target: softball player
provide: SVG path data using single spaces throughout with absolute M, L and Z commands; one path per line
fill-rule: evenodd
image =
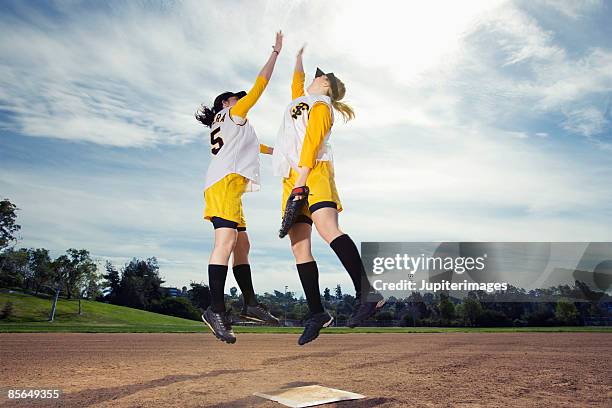
M 299 276 L 308 304 L 310 312 L 298 344 L 303 345 L 317 338 L 321 329 L 330 325 L 334 318 L 322 307 L 318 278 L 318 268 L 311 252 L 311 238 L 313 222 L 322 238 L 330 245 L 351 277 L 356 292 L 357 304 L 348 322 L 348 327 L 354 327 L 374 314 L 384 304 L 384 299 L 372 289 L 368 281 L 357 247 L 350 237 L 338 228 L 338 214 L 343 208 L 335 185 L 333 158 L 329 140 L 334 120 L 334 109 L 342 115 L 345 122 L 354 118 L 354 109 L 341 101 L 345 94 L 345 84 L 332 73 L 325 73 L 318 68 L 315 77 L 304 94 L 305 77 L 302 60 L 303 48 L 298 52 L 292 84 L 292 101 L 286 109 L 273 154 L 274 173 L 283 178 L 284 227 L 288 213 L 297 211 L 294 222 L 288 230 Z M 285 234 L 281 228 L 281 237 Z
M 249 242 L 241 199 L 243 192 L 259 190 L 259 153 L 272 154 L 273 148 L 260 144 L 253 128 L 247 119 L 247 114 L 257 101 L 265 89 L 272 74 L 276 60 L 282 48 L 282 33 L 278 31 L 272 53 L 260 72 L 252 89 L 248 92 L 226 92 L 216 97 L 212 109 L 202 106 L 196 113 L 196 119 L 206 126 L 211 128 L 210 139 L 212 157 L 207 171 L 204 194 L 205 200 L 204 218 L 212 222 L 215 232 L 215 244 L 210 256 L 208 268 L 209 285 L 212 299 L 211 305 L 201 317 L 217 338 L 228 343 L 235 343 L 236 339 L 226 312 L 224 300 L 224 289 L 230 257 L 233 253 L 233 273 L 245 300 L 240 317 L 278 326 L 279 320 L 268 312 L 262 305 L 257 303 L 252 283 L 251 271 L 248 259 Z

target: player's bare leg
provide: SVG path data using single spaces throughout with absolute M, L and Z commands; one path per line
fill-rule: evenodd
M 275 326 L 280 324 L 279 319 L 274 316 L 262 305 L 257 302 L 252 280 L 251 270 L 248 257 L 250 249 L 250 244 L 248 235 L 246 231 L 238 231 L 237 236 L 236 244 L 233 251 L 233 273 L 242 293 L 244 303 L 240 315 L 241 318 L 248 320 Z
M 250 243 L 247 231 L 237 231 L 237 237 L 233 252 L 233 266 L 244 264 L 248 264 L 249 260 L 248 258 L 250 250 Z
M 338 237 L 344 234 L 340 229 L 338 223 L 338 211 L 334 208 L 325 207 L 319 209 L 312 214 L 312 219 L 317 231 L 323 240 L 324 240 L 329 244 Z
M 312 227 L 307 223 L 303 222 L 299 222 L 294 224 L 289 231 L 289 235 L 291 243 L 291 248 L 297 264 L 299 264 L 314 261 L 311 250 L 311 245 Z
M 384 305 L 385 301 L 383 297 L 374 291 L 369 282 L 358 250 L 355 244 L 348 234 L 343 233 L 338 226 L 338 212 L 335 208 L 325 207 L 317 210 L 312 213 L 312 218 L 316 228 L 323 239 L 331 246 L 350 276 L 355 288 L 356 296 L 356 303 L 352 314 L 347 323 L 348 327 L 355 327 L 372 316 Z
M 236 229 L 230 228 L 217 228 L 215 231 L 215 239 L 214 246 L 209 259 L 209 264 L 222 265 L 228 266 L 230 256 L 233 251 L 237 241 L 238 233 Z

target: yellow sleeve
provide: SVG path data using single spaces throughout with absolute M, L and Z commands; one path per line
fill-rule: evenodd
M 260 144 L 260 153 L 267 154 L 269 151 L 270 147 L 264 144 Z
M 253 86 L 250 91 L 233 106 L 230 110 L 230 115 L 240 117 L 246 120 L 247 113 L 254 105 L 262 94 L 266 87 L 268 82 L 264 77 L 258 76 Z
M 318 152 L 326 134 L 328 133 L 332 126 L 331 113 L 329 107 L 324 103 L 316 103 L 310 111 L 306 132 L 298 166 L 302 167 L 313 168 L 316 162 Z
M 295 99 L 305 94 L 304 92 L 305 74 L 306 73 L 302 72 L 295 71 L 293 76 L 292 85 L 292 99 Z

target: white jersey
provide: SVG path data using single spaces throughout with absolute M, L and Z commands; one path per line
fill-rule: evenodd
M 225 108 L 216 114 L 211 128 L 210 139 L 212 147 L 211 151 L 212 157 L 206 175 L 205 190 L 227 175 L 233 173 L 240 174 L 249 180 L 245 191 L 256 191 L 260 189 L 260 182 L 259 141 L 253 128 L 247 120 L 243 125 L 236 123 L 230 114 L 230 108 Z
M 331 113 L 332 125 L 334 117 L 330 97 L 323 95 L 306 95 L 294 99 L 289 105 L 285 111 L 282 124 L 279 130 L 273 153 L 273 168 L 275 176 L 289 177 L 290 168 L 294 168 L 297 171 L 309 117 L 310 110 L 317 102 L 325 103 L 329 108 Z M 331 133 L 331 129 L 325 136 L 322 144 L 317 156 L 317 161 L 328 161 L 333 162 L 331 147 L 329 140 Z

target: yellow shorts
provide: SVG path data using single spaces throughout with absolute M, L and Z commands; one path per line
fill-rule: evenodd
M 335 185 L 333 164 L 328 161 L 318 161 L 311 171 L 305 184 L 309 187 L 310 193 L 308 197 L 308 207 L 304 207 L 302 214 L 311 219 L 311 213 L 309 207 L 322 202 L 335 202 L 338 212 L 342 211 L 342 207 L 338 193 Z M 283 187 L 282 210 L 283 215 L 287 200 L 299 175 L 292 167 L 288 178 L 283 178 Z
M 204 191 L 205 205 L 204 218 L 210 220 L 214 217 L 218 217 L 238 223 L 238 228 L 246 227 L 246 222 L 243 211 L 241 198 L 249 181 L 244 176 L 235 173 L 227 175 L 223 178 Z

